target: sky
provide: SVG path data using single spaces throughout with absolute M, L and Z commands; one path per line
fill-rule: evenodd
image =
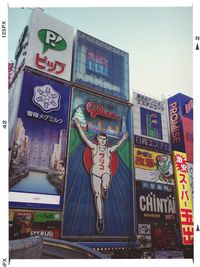
M 129 68 L 130 90 L 140 92 L 159 99 L 163 97 L 168 97 L 180 92 L 189 96 L 193 95 L 192 66 L 192 51 L 193 47 L 192 42 L 192 6 L 186 7 L 92 7 L 60 8 L 44 8 L 44 12 L 53 17 L 74 27 L 75 32 L 78 29 L 129 53 Z M 27 8 L 23 9 L 19 8 L 8 8 L 8 20 L 9 24 L 8 31 L 9 41 L 8 45 L 9 51 L 9 61 L 14 58 L 15 49 L 19 37 L 31 14 L 31 10 Z

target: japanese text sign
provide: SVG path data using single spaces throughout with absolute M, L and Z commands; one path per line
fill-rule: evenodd
M 171 156 L 166 154 L 159 153 L 151 151 L 138 148 L 134 148 L 134 158 L 135 174 L 136 180 L 141 180 L 145 181 L 162 183 L 167 184 L 174 184 L 173 171 Z
M 70 80 L 71 76 L 72 57 L 73 35 L 73 29 L 72 27 L 57 20 L 36 9 L 32 13 L 29 24 L 29 37 L 28 48 L 25 65 L 38 69 L 43 72 L 66 80 Z
M 187 163 L 186 154 L 181 152 L 175 151 L 174 150 L 173 155 L 174 166 L 176 173 L 176 184 L 178 196 L 179 206 L 180 222 L 181 226 L 182 242 L 183 245 L 192 245 L 193 243 L 193 223 L 192 204 L 192 200 L 190 184 L 188 172 L 188 168 Z

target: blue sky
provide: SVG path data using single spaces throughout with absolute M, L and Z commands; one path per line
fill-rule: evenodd
M 44 8 L 44 12 L 74 27 L 75 30 L 79 29 L 97 38 L 121 49 L 129 53 L 130 71 L 130 90 L 135 90 L 156 98 L 160 99 L 162 95 L 168 97 L 179 92 L 192 96 L 192 89 L 193 85 L 192 76 L 192 69 L 193 59 L 192 51 L 193 47 L 192 40 L 192 7 L 113 7 L 109 8 L 97 7 L 90 8 L 84 7 L 78 7 L 74 8 Z M 8 12 L 9 26 L 9 60 L 13 59 L 17 41 L 31 13 L 30 9 L 9 8 Z

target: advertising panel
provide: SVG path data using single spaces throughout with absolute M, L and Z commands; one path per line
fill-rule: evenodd
M 9 198 L 11 207 L 53 208 L 58 209 L 62 208 L 63 191 L 65 180 L 65 166 L 67 145 L 68 123 L 68 119 L 70 95 L 70 91 L 68 87 L 58 82 L 33 74 L 29 72 L 25 72 L 22 87 L 21 95 L 18 112 L 13 133 L 10 162 L 9 179 Z
M 176 224 L 164 223 L 159 223 L 161 224 L 154 223 L 152 226 L 152 247 L 155 249 L 162 249 L 160 248 L 167 249 L 176 249 L 178 244 L 177 243 L 178 237 L 177 230 L 177 226 Z
M 193 163 L 193 120 L 186 117 L 182 117 L 182 119 L 184 135 L 185 149 L 187 157 L 187 161 L 191 163 Z
M 173 150 L 178 150 L 176 151 L 186 152 L 186 145 L 188 149 L 188 153 L 191 147 L 191 143 L 193 143 L 193 133 L 192 124 L 191 120 L 193 120 L 193 99 L 180 93 L 168 99 L 169 116 L 170 122 L 171 139 L 172 149 Z M 184 127 L 183 124 L 183 117 L 188 118 L 184 120 Z M 183 132 L 186 130 L 186 133 Z M 189 157 L 190 157 L 191 160 L 191 154 Z M 185 130 L 184 128 L 185 125 Z
M 133 203 L 132 165 L 131 150 L 131 130 L 130 109 L 127 105 L 123 105 L 97 96 L 76 90 L 74 89 L 72 105 L 72 119 L 70 133 L 69 158 L 66 190 L 65 195 L 64 211 L 63 230 L 63 236 L 70 238 L 78 237 L 97 238 L 109 237 L 130 236 L 134 232 Z
M 136 180 L 141 180 L 145 181 L 158 183 L 169 184 L 174 185 L 173 168 L 171 157 L 170 155 L 160 153 L 142 149 L 134 147 L 134 158 L 135 176 Z
M 138 93 L 133 93 L 134 114 L 133 118 L 134 122 L 134 142 L 136 146 L 153 150 L 160 152 L 169 153 L 170 151 L 169 144 L 168 123 L 167 108 L 167 104 L 163 101 L 159 101 L 155 99 L 142 95 Z
M 194 232 L 193 225 L 193 217 L 192 202 L 192 198 L 189 178 L 186 154 L 181 152 L 175 151 L 173 153 L 173 158 L 175 173 L 176 188 L 177 190 L 179 206 L 179 213 L 181 229 L 182 239 L 182 244 L 185 245 L 193 245 L 193 236 Z
M 55 238 L 57 239 L 60 238 L 61 220 L 61 213 L 57 212 L 38 211 L 28 210 L 12 210 L 12 208 L 9 212 L 9 239 L 11 240 L 25 238 L 36 235 L 40 235 L 44 237 Z
M 172 186 L 160 184 L 136 181 L 136 196 L 137 214 L 137 218 L 138 224 L 150 224 L 154 222 L 175 222 L 176 218 L 176 207 L 174 193 L 174 187 Z
M 127 53 L 104 42 L 99 40 L 78 30 L 76 38 L 75 58 L 73 74 L 73 81 L 84 85 L 99 91 L 128 100 L 129 98 L 129 57 Z
M 29 33 L 28 46 L 25 65 L 41 71 L 50 75 L 56 76 L 66 80 L 70 80 L 71 78 L 72 54 L 73 42 L 73 29 L 72 27 L 53 18 L 47 15 L 41 11 L 36 8 L 32 13 L 29 24 Z

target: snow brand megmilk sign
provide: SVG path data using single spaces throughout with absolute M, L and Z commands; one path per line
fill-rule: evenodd
M 39 10 L 34 10 L 31 16 L 29 24 L 29 34 L 28 47 L 25 65 L 29 66 L 35 69 L 37 69 L 50 75 L 58 77 L 66 80 L 70 80 L 71 74 L 72 57 L 73 35 L 73 29 L 72 27 L 57 20 L 45 14 Z

